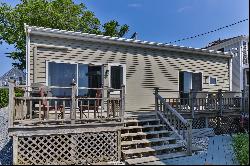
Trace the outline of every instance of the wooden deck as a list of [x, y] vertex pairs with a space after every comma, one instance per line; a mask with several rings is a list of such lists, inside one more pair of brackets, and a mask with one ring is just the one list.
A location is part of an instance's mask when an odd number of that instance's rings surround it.
[[[93, 88], [77, 87], [76, 84], [72, 84], [72, 87], [52, 87], [55, 88], [70, 88], [72, 91], [72, 96], [68, 97], [32, 97], [30, 94], [30, 87], [24, 86], [18, 86], [27, 92], [23, 97], [16, 97], [14, 91], [17, 86], [10, 82], [9, 91], [9, 108], [10, 112], [9, 121], [9, 134], [13, 139], [13, 164], [31, 165], [35, 164], [58, 164], [62, 165], [69, 164], [87, 164], [111, 161], [120, 161], [121, 157], [121, 130], [123, 126], [124, 108], [125, 110], [124, 86], [119, 90], [121, 95], [115, 96], [108, 95], [114, 89], [106, 88]], [[77, 96], [76, 89], [92, 89], [99, 90], [103, 93], [101, 97], [87, 97]]]
[[[193, 118], [210, 117], [223, 116], [238, 116], [249, 113], [249, 100], [247, 96], [244, 91], [239, 92], [227, 91], [218, 90], [217, 92], [208, 92], [202, 91], [196, 92], [191, 90], [187, 98], [180, 97], [183, 92], [179, 91], [170, 91], [161, 89], [156, 92], [163, 96], [167, 96], [162, 98], [168, 103], [169, 107], [170, 106], [178, 112], [183, 116], [188, 119]], [[176, 97], [166, 97], [168, 96], [178, 96]]]

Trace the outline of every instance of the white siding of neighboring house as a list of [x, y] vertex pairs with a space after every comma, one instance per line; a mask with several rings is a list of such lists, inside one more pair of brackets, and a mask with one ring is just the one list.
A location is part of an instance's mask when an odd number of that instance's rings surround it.
[[242, 88], [242, 80], [241, 82], [242, 78], [241, 66], [240, 62], [241, 64], [240, 51], [240, 42], [238, 42], [231, 45], [227, 45], [229, 46], [224, 47], [224, 51], [229, 52], [233, 49], [231, 48], [237, 48], [237, 52], [235, 52], [233, 57], [232, 60], [232, 91], [240, 91]]
[[[224, 48], [224, 51], [227, 52], [233, 52], [234, 56], [232, 59], [232, 86], [231, 84], [232, 91], [239, 91], [244, 90], [242, 89], [248, 90], [248, 86], [245, 86], [245, 69], [247, 69], [249, 68], [249, 64], [247, 65], [243, 65], [243, 58], [242, 60], [243, 52], [243, 41], [245, 41], [248, 43], [249, 40], [248, 37], [238, 37], [240, 38], [230, 40], [220, 44], [209, 47], [208, 49], [217, 50]], [[237, 51], [233, 51], [233, 48], [237, 48]], [[248, 45], [247, 46], [248, 48]]]

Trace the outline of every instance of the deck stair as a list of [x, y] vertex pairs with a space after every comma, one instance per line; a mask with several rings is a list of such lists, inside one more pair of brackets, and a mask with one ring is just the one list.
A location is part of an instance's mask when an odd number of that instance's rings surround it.
[[185, 150], [185, 146], [177, 142], [177, 138], [172, 136], [172, 131], [168, 130], [165, 123], [164, 125], [157, 116], [155, 112], [145, 112], [143, 113], [129, 113], [125, 116], [124, 127], [122, 130], [121, 136], [122, 140], [121, 144], [122, 148], [122, 157], [124, 161], [128, 164], [141, 164], [149, 162], [154, 161], [171, 158], [186, 156], [187, 154]]

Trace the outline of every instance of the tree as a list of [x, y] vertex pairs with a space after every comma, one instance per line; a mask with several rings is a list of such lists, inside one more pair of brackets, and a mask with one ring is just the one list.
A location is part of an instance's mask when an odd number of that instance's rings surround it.
[[125, 24], [120, 26], [118, 22], [114, 20], [109, 21], [102, 26], [99, 19], [95, 16], [93, 12], [89, 11], [83, 3], [76, 4], [71, 0], [21, 0], [21, 3], [16, 5], [15, 7], [11, 7], [5, 3], [1, 3], [0, 10], [0, 41], [4, 41], [9, 44], [13, 44], [16, 50], [13, 52], [8, 53], [10, 58], [18, 62], [12, 64], [20, 69], [25, 69], [25, 40], [26, 38], [24, 30], [24, 23], [29, 24], [27, 25], [46, 27], [74, 31], [78, 31], [86, 33], [97, 34], [101, 34], [111, 36], [122, 37], [129, 31], [129, 27]]

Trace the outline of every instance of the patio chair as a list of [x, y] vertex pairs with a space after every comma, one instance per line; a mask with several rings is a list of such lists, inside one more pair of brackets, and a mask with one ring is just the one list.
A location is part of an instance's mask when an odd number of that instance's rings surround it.
[[[97, 89], [99, 90], [96, 90], [96, 93], [94, 98], [98, 98], [93, 100], [95, 101], [91, 103], [89, 101], [88, 104], [84, 103], [81, 106], [81, 103], [79, 107], [80, 115], [84, 115], [86, 118], [90, 118], [85, 114], [86, 112], [86, 110], [93, 110], [95, 114], [98, 113], [100, 112], [98, 112], [101, 101], [102, 93], [101, 89]], [[89, 100], [88, 98], [90, 97], [86, 97], [87, 102]]]
[[[55, 111], [56, 108], [55, 105], [51, 105], [47, 104], [50, 103], [44, 98], [42, 101], [41, 106], [42, 104], [43, 115], [43, 119], [48, 118], [47, 116], [47, 112], [48, 110], [51, 111]], [[52, 97], [52, 94], [49, 88], [48, 87], [43, 85], [44, 86], [40, 86], [39, 89], [39, 93], [40, 97]], [[63, 109], [63, 105], [58, 105], [57, 107], [57, 111], [59, 111], [57, 116], [59, 117], [57, 118], [62, 118], [62, 120], [64, 116], [62, 111]]]

